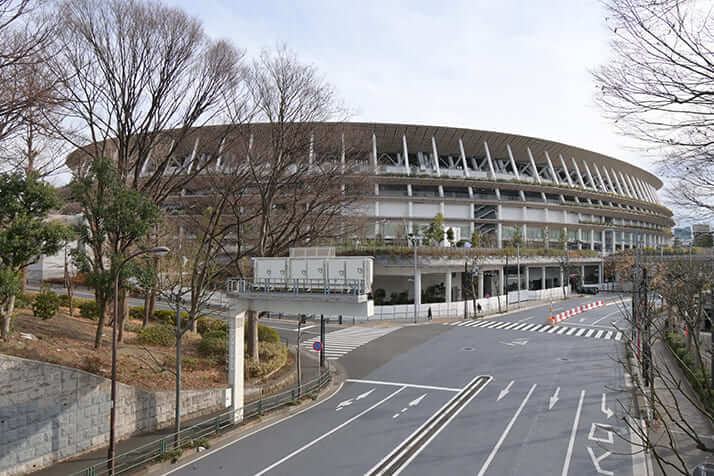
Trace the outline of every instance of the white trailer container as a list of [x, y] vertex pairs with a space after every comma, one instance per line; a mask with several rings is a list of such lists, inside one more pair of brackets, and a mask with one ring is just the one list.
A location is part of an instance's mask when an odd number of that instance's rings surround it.
[[373, 257], [349, 257], [309, 258], [302, 257], [298, 258], [254, 258], [254, 284], [261, 286], [268, 284], [275, 287], [279, 287], [311, 289], [328, 289], [336, 291], [344, 291], [351, 290], [358, 286], [366, 293], [371, 289], [373, 279], [374, 261]]

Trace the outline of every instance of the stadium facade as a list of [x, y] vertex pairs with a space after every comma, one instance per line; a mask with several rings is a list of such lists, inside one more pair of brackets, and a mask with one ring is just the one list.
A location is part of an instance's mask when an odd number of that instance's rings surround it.
[[[657, 193], [663, 184], [657, 177], [642, 169], [615, 158], [558, 142], [512, 134], [477, 130], [419, 125], [367, 123], [332, 123], [322, 126], [341, 136], [342, 147], [357, 147], [362, 173], [369, 177], [369, 193], [365, 194], [358, 209], [368, 223], [362, 237], [387, 242], [397, 242], [425, 226], [440, 212], [446, 228], [454, 231], [454, 242], [471, 240], [472, 234], [478, 232], [481, 243], [494, 248], [509, 247], [515, 233], [520, 232], [525, 248], [550, 248], [557, 246], [561, 231], [566, 233], [570, 249], [593, 250], [572, 263], [585, 284], [603, 283], [603, 255], [634, 247], [638, 239], [644, 246], [659, 247], [671, 244], [672, 212], [660, 203]], [[565, 279], [553, 258], [524, 256], [517, 270], [502, 257], [491, 257], [482, 267], [478, 287], [479, 297], [499, 294], [518, 286], [512, 282], [521, 276], [521, 290], [535, 290], [560, 286]], [[452, 257], [441, 259], [421, 259], [417, 289], [441, 288], [444, 301], [463, 299], [468, 259]], [[413, 299], [409, 279], [415, 272], [407, 259], [388, 260], [377, 258], [374, 284], [388, 296], [401, 293]], [[201, 154], [202, 134], [198, 129], [194, 143], [187, 145], [177, 159], [177, 167], [188, 167]], [[68, 165], [76, 167], [81, 154], [74, 152], [68, 160]], [[252, 124], [251, 135], [268, 125]], [[220, 163], [221, 157], [214, 152], [206, 154]], [[204, 128], [209, 136], [212, 128]]]

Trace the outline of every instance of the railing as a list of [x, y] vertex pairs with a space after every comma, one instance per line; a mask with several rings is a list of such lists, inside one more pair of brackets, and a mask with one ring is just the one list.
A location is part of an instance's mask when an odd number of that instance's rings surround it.
[[363, 295], [368, 293], [365, 280], [357, 279], [293, 279], [267, 278], [260, 280], [251, 281], [243, 279], [229, 278], [226, 285], [227, 292], [237, 294], [262, 293], [319, 294], [328, 295], [332, 294]]
[[[236, 424], [233, 411], [228, 411], [181, 430], [178, 434], [173, 433], [134, 449], [117, 455], [114, 462], [114, 474], [120, 474], [127, 473], [147, 465], [175, 457], [178, 451], [184, 448], [192, 448], [200, 445], [205, 439], [209, 438], [261, 416], [265, 413], [289, 404], [295, 404], [302, 397], [316, 394], [330, 382], [331, 376], [330, 371], [322, 373], [319, 377], [288, 390], [247, 404], [243, 407], [243, 419]], [[106, 460], [74, 473], [69, 476], [87, 476], [110, 475], [109, 464], [112, 460]]]

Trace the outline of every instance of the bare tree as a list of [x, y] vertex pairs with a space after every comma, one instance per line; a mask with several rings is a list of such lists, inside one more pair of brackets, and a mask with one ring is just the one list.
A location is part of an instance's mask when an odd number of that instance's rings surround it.
[[704, 456], [714, 451], [714, 447], [708, 435], [714, 422], [712, 414], [712, 391], [707, 359], [711, 358], [709, 350], [702, 346], [699, 335], [704, 319], [703, 304], [707, 300], [702, 293], [705, 283], [713, 278], [708, 266], [682, 259], [663, 263], [648, 263], [637, 272], [631, 267], [629, 274], [641, 278], [635, 280], [636, 308], [622, 305], [621, 309], [631, 329], [620, 329], [625, 336], [626, 355], [618, 359], [632, 377], [635, 390], [647, 401], [644, 425], [639, 423], [643, 416], [628, 404], [621, 402], [629, 429], [634, 438], [627, 434], [620, 435], [650, 455], [663, 474], [691, 475], [691, 468], [703, 460]]
[[47, 59], [53, 34], [52, 22], [41, 14], [43, 6], [48, 2], [41, 0], [0, 0], [0, 141], [10, 140], [26, 121], [28, 110], [32, 110], [54, 100], [54, 89], [56, 81], [49, 75], [38, 73], [43, 70], [41, 66]]
[[[256, 113], [255, 120], [265, 122], [246, 127], [243, 148], [236, 154], [245, 169], [249, 191], [243, 213], [254, 218], [244, 223], [239, 249], [241, 253], [250, 256], [278, 256], [286, 254], [290, 247], [336, 240], [355, 231], [357, 227], [347, 218], [353, 215], [365, 182], [364, 174], [358, 173], [368, 159], [360, 151], [366, 137], [356, 133], [346, 132], [340, 123], [325, 123], [331, 119], [340, 119], [344, 112], [337, 102], [332, 87], [320, 77], [314, 67], [300, 63], [297, 58], [283, 46], [272, 52], [264, 51], [251, 67], [248, 77], [248, 86]], [[249, 335], [257, 335], [257, 315], [249, 313]], [[249, 339], [248, 352], [252, 359], [257, 359], [258, 351], [254, 339]]]
[[108, 157], [114, 158], [121, 178], [127, 185], [144, 193], [158, 204], [209, 166], [219, 154], [223, 137], [231, 127], [215, 128], [218, 136], [200, 144], [202, 153], [196, 157], [197, 133], [193, 128], [214, 123], [233, 124], [243, 117], [245, 102], [242, 96], [242, 53], [227, 42], [209, 40], [199, 20], [178, 9], [150, 0], [125, 1], [119, 0], [63, 0], [55, 13], [61, 20], [57, 41], [57, 54], [49, 64], [56, 76], [63, 79], [61, 86], [62, 112], [79, 133], [63, 135], [79, 151], [68, 159], [75, 167], [84, 160]]
[[[68, 163], [78, 177], [83, 170], [108, 157], [114, 162], [121, 183], [161, 205], [190, 181], [216, 163], [229, 133], [246, 113], [243, 91], [242, 53], [227, 42], [209, 40], [200, 22], [183, 11], [152, 0], [62, 0], [53, 15], [60, 20], [54, 44], [55, 53], [48, 62], [48, 68], [60, 82], [58, 89], [62, 127], [54, 130], [77, 150], [68, 157]], [[106, 255], [115, 262], [112, 252], [129, 249], [139, 237], [115, 234], [103, 246], [110, 250]], [[199, 134], [196, 127], [223, 123]], [[126, 300], [126, 289], [121, 288], [119, 299]], [[112, 277], [115, 272], [113, 266], [108, 271]], [[99, 267], [101, 260], [95, 259], [93, 263]]]
[[711, 87], [714, 77], [714, 24], [711, 20], [712, 6], [710, 2], [678, 0], [604, 0], [607, 16], [606, 21], [613, 34], [611, 43], [612, 59], [593, 73], [598, 90], [597, 98], [606, 113], [620, 128], [623, 133], [640, 140], [666, 158], [661, 162], [662, 170], [673, 178], [675, 185], [670, 197], [675, 204], [686, 210], [714, 215], [714, 123], [714, 91]]

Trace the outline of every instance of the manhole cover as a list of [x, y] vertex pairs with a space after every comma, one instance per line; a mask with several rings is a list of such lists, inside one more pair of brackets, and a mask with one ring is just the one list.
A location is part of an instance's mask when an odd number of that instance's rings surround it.
[[462, 351], [474, 351], [474, 348], [472, 347], [466, 347], [462, 348]]

